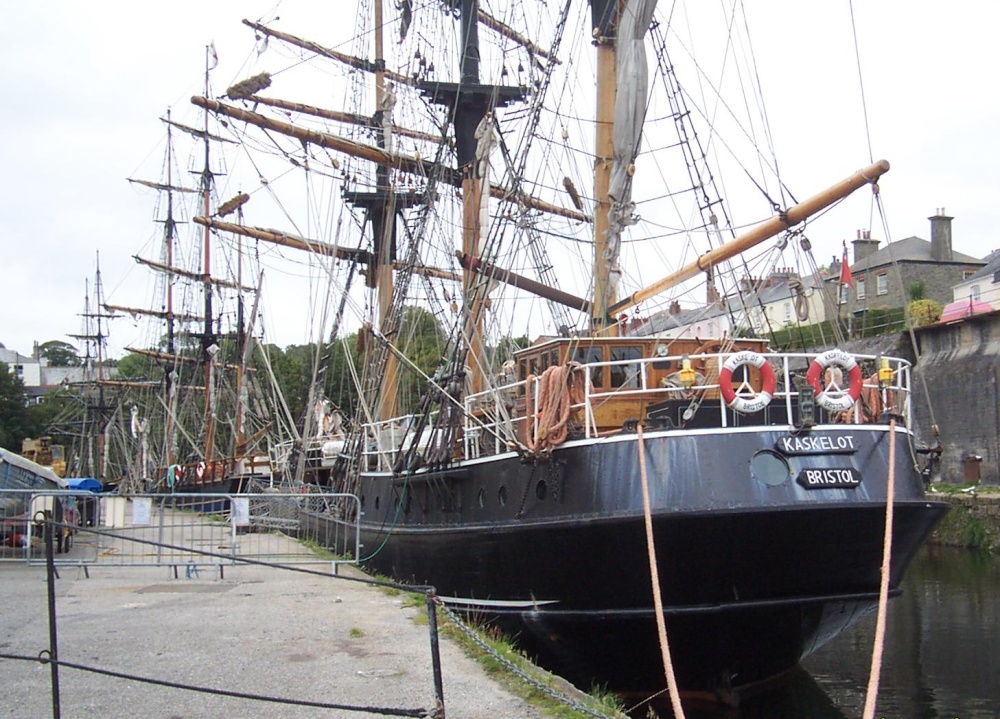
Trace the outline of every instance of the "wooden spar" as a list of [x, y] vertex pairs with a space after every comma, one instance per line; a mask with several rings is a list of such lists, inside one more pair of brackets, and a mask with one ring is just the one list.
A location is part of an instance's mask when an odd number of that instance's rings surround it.
[[[338, 61], [356, 69], [374, 73], [378, 70], [378, 64], [334, 50], [290, 34], [271, 29], [264, 25], [244, 19], [242, 23], [265, 35], [310, 51], [324, 57]], [[416, 85], [416, 80], [412, 77], [384, 69], [385, 77], [401, 84], [410, 85]]]
[[[218, 231], [242, 235], [266, 242], [325, 256], [335, 256], [340, 259], [359, 262], [367, 264], [370, 260], [370, 252], [364, 249], [339, 247], [319, 241], [288, 234], [277, 230], [245, 226], [199, 216], [194, 216], [193, 223], [206, 225]], [[425, 276], [460, 282], [462, 278], [454, 272], [426, 266], [416, 266], [412, 271]], [[402, 263], [394, 262], [392, 268], [398, 270], [403, 268]], [[132, 312], [130, 308], [114, 308], [121, 311]], [[175, 315], [179, 320], [182, 316]]]
[[205, 130], [201, 130], [167, 119], [161, 119], [164, 123], [177, 128], [189, 134], [198, 139], [207, 140], [211, 140], [224, 143], [236, 144], [235, 140], [212, 134]]
[[781, 215], [773, 217], [722, 246], [704, 253], [695, 261], [643, 289], [639, 290], [608, 308], [609, 315], [648, 299], [714, 266], [743, 252], [793, 226], [849, 195], [866, 184], [874, 184], [890, 167], [886, 160], [882, 160], [858, 171], [849, 177], [812, 197], [794, 206]]
[[509, 26], [480, 9], [478, 12], [478, 19], [480, 23], [501, 35], [519, 44], [527, 50], [533, 55], [546, 59], [553, 59], [553, 56], [549, 52], [532, 42]]
[[[310, 105], [256, 95], [252, 95], [246, 98], [246, 102], [269, 106], [344, 123], [367, 127], [371, 127], [373, 123], [372, 118], [361, 114], [330, 110]], [[393, 134], [434, 143], [441, 142], [442, 137], [393, 125], [392, 130]]]
[[198, 193], [201, 191], [196, 188], [191, 188], [161, 183], [140, 179], [126, 178], [129, 182], [142, 185], [156, 190], [171, 191], [185, 193]]
[[[154, 350], [127, 347], [124, 349], [128, 352], [170, 362], [177, 362], [185, 364], [199, 364], [204, 361], [199, 358], [166, 353]], [[234, 364], [224, 364], [213, 362], [213, 366], [231, 370], [237, 369], [238, 365]]]
[[212, 285], [219, 286], [246, 292], [253, 292], [256, 288], [241, 286], [231, 281], [214, 278], [206, 278], [203, 274], [187, 271], [176, 267], [172, 267], [137, 256], [132, 256], [137, 262], [162, 272], [200, 281], [206, 281]]
[[[370, 61], [333, 50], [296, 36], [272, 29], [264, 25], [244, 19], [242, 23], [261, 33], [342, 63], [359, 70], [374, 73], [378, 71], [379, 65]], [[501, 35], [519, 44], [536, 56], [551, 60], [551, 54], [505, 24], [480, 9], [477, 17], [480, 23]], [[385, 70], [385, 77], [401, 84], [415, 85], [416, 81], [412, 77]]]
[[132, 315], [141, 315], [159, 318], [164, 320], [171, 319], [183, 322], [188, 322], [201, 321], [203, 317], [184, 313], [179, 314], [168, 311], [161, 311], [108, 304], [103, 304], [104, 308], [111, 312], [117, 311]]
[[[98, 380], [94, 383], [106, 387], [118, 387], [144, 389], [155, 387], [159, 387], [161, 383], [157, 381], [147, 381], [107, 380]], [[193, 385], [189, 386], [183, 386], [179, 389], [190, 391], [199, 391], [203, 392], [205, 388], [199, 385]]]
[[212, 218], [197, 216], [192, 219], [197, 224], [206, 226], [218, 231], [245, 236], [270, 243], [305, 251], [324, 256], [333, 256], [342, 259], [366, 261], [370, 253], [366, 250], [336, 246], [320, 241], [289, 234], [277, 230], [246, 226], [222, 221]]
[[590, 312], [591, 303], [586, 300], [498, 267], [492, 264], [460, 252], [455, 252], [462, 267], [532, 293], [546, 299], [583, 312]]
[[[377, 147], [329, 134], [307, 129], [273, 119], [260, 114], [194, 95], [190, 100], [196, 106], [313, 144], [332, 149], [382, 165], [423, 177], [432, 173], [437, 167], [433, 162], [426, 162], [419, 158], [381, 149]], [[552, 204], [521, 193], [515, 193], [504, 187], [492, 186], [490, 195], [497, 199], [522, 205], [528, 208], [582, 222], [591, 222], [590, 216], [581, 212]], [[454, 187], [461, 187], [463, 178], [459, 171], [444, 167], [441, 180]]]

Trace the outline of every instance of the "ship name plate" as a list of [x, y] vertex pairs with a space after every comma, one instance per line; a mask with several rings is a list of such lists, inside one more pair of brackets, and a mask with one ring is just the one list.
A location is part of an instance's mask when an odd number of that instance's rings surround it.
[[839, 454], [850, 454], [856, 452], [858, 447], [853, 435], [848, 434], [832, 435], [806, 435], [798, 436], [792, 435], [779, 438], [775, 446], [776, 450], [786, 455]]
[[855, 488], [861, 483], [862, 477], [860, 471], [852, 467], [844, 468], [819, 468], [803, 469], [799, 474], [796, 481], [806, 489], [816, 489]]

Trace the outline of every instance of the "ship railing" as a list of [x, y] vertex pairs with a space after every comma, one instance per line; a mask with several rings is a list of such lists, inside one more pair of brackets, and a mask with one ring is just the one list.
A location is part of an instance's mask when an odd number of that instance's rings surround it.
[[[632, 398], [642, 401], [646, 407], [671, 400], [689, 400], [693, 406], [712, 402], [718, 405], [719, 426], [728, 427], [739, 423], [738, 414], [727, 405], [720, 391], [719, 370], [736, 352], [721, 352], [701, 355], [683, 355], [589, 363], [581, 366], [586, 379], [584, 401], [572, 408], [583, 412], [584, 435], [589, 438], [597, 436], [607, 429], [599, 427], [600, 407], [613, 400]], [[862, 369], [862, 393], [851, 407], [840, 412], [827, 412], [827, 420], [839, 423], [862, 424], [871, 420], [871, 407], [865, 407], [876, 395], [883, 410], [900, 417], [909, 426], [911, 414], [911, 364], [904, 359], [875, 355], [851, 354]], [[776, 387], [770, 406], [784, 405], [782, 419], [772, 424], [788, 424], [798, 410], [801, 383], [805, 384], [805, 374], [817, 355], [810, 353], [766, 353], [765, 357], [775, 373]], [[688, 387], [673, 380], [650, 384], [651, 364], [664, 363], [679, 367], [686, 358], [693, 362], [708, 359], [715, 365], [707, 375], [695, 374], [702, 380]], [[626, 380], [613, 387], [594, 387], [592, 369], [611, 368], [602, 375], [608, 378], [614, 373]], [[877, 371], [882, 361], [887, 363], [893, 378], [884, 386], [877, 381]], [[848, 379], [845, 375], [838, 386], [848, 387]], [[537, 416], [538, 411], [536, 391], [536, 406], [531, 415]]]
[[[816, 357], [813, 353], [768, 353], [764, 355], [775, 375], [775, 391], [763, 416], [741, 415], [727, 405], [720, 390], [719, 370], [736, 352], [722, 352], [698, 355], [681, 355], [587, 363], [579, 366], [585, 380], [583, 401], [570, 407], [580, 421], [583, 437], [592, 438], [615, 430], [601, 423], [604, 406], [627, 400], [634, 401], [636, 414], [627, 419], [643, 420], [651, 408], [661, 404], [690, 407], [696, 415], [699, 408], [715, 407], [709, 422], [722, 428], [755, 424], [788, 425], [796, 423], [806, 372]], [[455, 449], [466, 459], [506, 452], [523, 435], [522, 424], [531, 423], [530, 429], [537, 437], [541, 402], [539, 378], [535, 376], [533, 392], [526, 392], [528, 380], [511, 382], [465, 397], [461, 445]], [[861, 395], [848, 409], [838, 413], [817, 409], [817, 421], [856, 424], [875, 421], [869, 405], [876, 396], [883, 410], [899, 417], [909, 426], [911, 411], [911, 367], [908, 361], [894, 357], [854, 354], [854, 360], [861, 366], [863, 379]], [[401, 447], [411, 447], [417, 415], [404, 415], [367, 425], [366, 467], [390, 470]], [[663, 365], [680, 368], [686, 358], [696, 366], [707, 360], [693, 385], [687, 388], [679, 381], [677, 372], [664, 376]], [[433, 415], [417, 441], [416, 451], [424, 454], [432, 441]], [[891, 372], [891, 380], [884, 386], [876, 380], [878, 367], [884, 360]], [[617, 386], [594, 386], [595, 370], [601, 370], [606, 382], [614, 376]], [[533, 397], [534, 406], [515, 412], [515, 404], [527, 395]], [[679, 415], [673, 426], [692, 426]], [[705, 426], [704, 412], [697, 426]], [[846, 374], [839, 385], [847, 388]], [[734, 380], [738, 392], [740, 380]], [[660, 426], [668, 430], [671, 423]]]
[[[524, 395], [526, 381], [510, 381], [482, 392], [468, 395], [465, 399], [463, 435], [463, 456], [467, 458], [477, 458], [484, 454], [498, 454], [508, 450], [511, 442], [516, 442], [520, 426], [526, 421], [525, 417], [516, 414], [515, 405], [517, 398]], [[537, 417], [537, 409], [532, 414]]]
[[[411, 446], [420, 416], [416, 414], [408, 414], [365, 424], [365, 444], [363, 449], [364, 467], [370, 470], [387, 471], [391, 469], [401, 448]], [[432, 429], [437, 412], [433, 412], [429, 415], [416, 446], [418, 452], [425, 453], [432, 440]]]

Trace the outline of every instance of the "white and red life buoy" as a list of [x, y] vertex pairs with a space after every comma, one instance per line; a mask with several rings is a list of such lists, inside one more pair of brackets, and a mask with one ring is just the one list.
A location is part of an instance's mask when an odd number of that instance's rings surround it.
[[[743, 414], [751, 414], [763, 410], [771, 401], [774, 395], [776, 387], [776, 380], [774, 370], [763, 355], [750, 350], [743, 350], [729, 357], [724, 364], [719, 376], [720, 391], [726, 404], [734, 410]], [[750, 365], [758, 369], [761, 373], [762, 385], [761, 391], [749, 396], [738, 394], [733, 385], [733, 372], [742, 365]]]
[[199, 462], [195, 467], [195, 474], [197, 479], [201, 481], [204, 477], [206, 472], [206, 462]]
[[[817, 404], [831, 412], [840, 412], [850, 409], [860, 397], [863, 386], [862, 372], [854, 357], [841, 349], [831, 349], [817, 356], [811, 364], [806, 376], [807, 381], [815, 391]], [[845, 390], [835, 383], [831, 383], [836, 389], [831, 390], [829, 386], [825, 386], [825, 371], [831, 367], [838, 367], [847, 372], [850, 386]]]

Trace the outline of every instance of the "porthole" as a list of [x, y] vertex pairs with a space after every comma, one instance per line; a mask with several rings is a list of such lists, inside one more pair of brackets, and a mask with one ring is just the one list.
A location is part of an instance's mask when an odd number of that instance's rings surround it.
[[380, 497], [377, 496], [375, 500], [375, 510], [378, 511], [380, 506]]
[[498, 494], [498, 499], [501, 506], [505, 506], [507, 501], [507, 493], [508, 495], [507, 489], [505, 485], [500, 487]]
[[753, 456], [750, 463], [751, 476], [769, 486], [778, 486], [786, 482], [790, 477], [790, 470], [787, 461], [780, 455], [770, 450], [761, 450]]
[[535, 493], [538, 500], [543, 500], [546, 498], [548, 490], [546, 480], [539, 480], [536, 485], [535, 489]]

